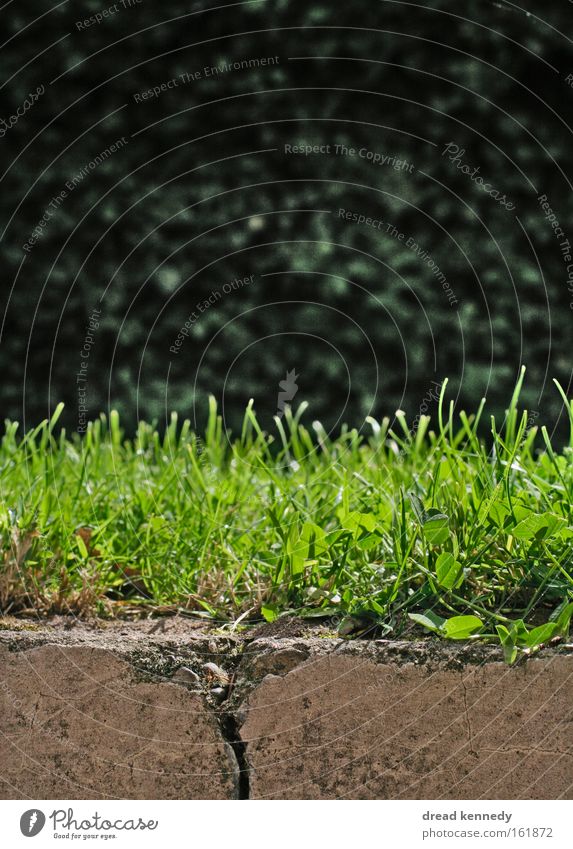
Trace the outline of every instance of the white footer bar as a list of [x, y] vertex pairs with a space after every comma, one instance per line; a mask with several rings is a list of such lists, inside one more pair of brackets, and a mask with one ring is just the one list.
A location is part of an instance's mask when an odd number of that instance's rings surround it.
[[383, 849], [387, 847], [500, 847], [566, 849], [573, 847], [573, 802], [569, 801], [297, 801], [27, 801], [0, 801], [3, 845], [7, 847], [28, 847], [84, 845], [111, 846], [120, 848], [165, 846], [169, 849], [208, 849], [212, 846], [233, 849], [303, 849], [307, 847], [333, 849]]

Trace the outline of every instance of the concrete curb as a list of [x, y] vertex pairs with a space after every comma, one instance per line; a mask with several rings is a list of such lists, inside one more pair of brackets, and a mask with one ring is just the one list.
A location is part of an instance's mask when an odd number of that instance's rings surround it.
[[2, 798], [262, 799], [378, 799], [573, 799], [573, 652], [555, 648], [510, 668], [502, 664], [499, 650], [488, 646], [446, 644], [430, 639], [422, 642], [348, 641], [312, 637], [244, 639], [199, 633], [151, 636], [132, 627], [123, 633], [74, 628], [69, 630], [0, 631], [0, 689]]

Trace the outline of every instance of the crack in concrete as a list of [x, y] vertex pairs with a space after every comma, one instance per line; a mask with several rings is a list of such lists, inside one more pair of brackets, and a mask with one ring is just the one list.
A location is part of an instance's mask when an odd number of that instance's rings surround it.
[[234, 654], [217, 654], [217, 660], [225, 666], [224, 671], [229, 674], [230, 680], [225, 697], [219, 704], [215, 705], [213, 699], [209, 697], [209, 688], [204, 678], [195, 688], [187, 682], [171, 679], [169, 681], [188, 690], [202, 693], [205, 707], [213, 717], [219, 730], [229, 758], [233, 761], [233, 772], [235, 776], [238, 800], [248, 800], [250, 796], [250, 768], [247, 756], [247, 745], [242, 739], [240, 733], [240, 724], [238, 718], [234, 712], [227, 709], [231, 703], [231, 697], [238, 673], [248, 642], [244, 643]]
[[220, 713], [218, 716], [219, 726], [223, 739], [227, 743], [236, 763], [238, 780], [237, 785], [238, 800], [248, 800], [250, 797], [250, 768], [247, 755], [247, 744], [242, 740], [237, 719], [233, 713]]
[[224, 670], [230, 672], [230, 682], [224, 699], [215, 712], [221, 734], [236, 764], [237, 786], [237, 800], [250, 800], [250, 767], [247, 754], [247, 744], [242, 740], [240, 732], [240, 724], [236, 713], [231, 710], [226, 709], [231, 704], [231, 698], [239, 673], [239, 669], [243, 660], [245, 652], [248, 646], [248, 641], [237, 647], [237, 652], [226, 657]]

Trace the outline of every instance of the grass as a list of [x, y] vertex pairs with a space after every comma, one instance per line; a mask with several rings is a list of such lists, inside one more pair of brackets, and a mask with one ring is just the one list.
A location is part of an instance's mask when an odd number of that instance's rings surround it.
[[522, 372], [502, 426], [491, 420], [491, 437], [484, 442], [478, 435], [485, 416], [483, 400], [476, 414], [455, 416], [443, 384], [437, 423], [422, 415], [412, 428], [400, 411], [380, 423], [368, 418], [362, 431], [345, 428], [333, 439], [315, 422], [311, 431], [301, 424], [304, 405], [294, 414], [288, 408], [272, 436], [262, 432], [251, 405], [246, 411], [241, 435], [228, 442], [213, 399], [206, 434], [200, 438], [174, 416], [163, 435], [142, 422], [133, 441], [124, 439], [116, 413], [93, 422], [84, 438], [56, 430], [60, 407], [51, 419], [19, 438], [17, 424], [7, 422], [0, 449], [0, 606], [5, 615], [28, 612], [114, 615], [137, 610], [163, 612], [181, 609], [228, 622], [273, 619], [284, 611], [336, 617], [343, 635], [377, 626], [379, 632], [399, 636], [409, 627], [456, 639], [481, 638], [500, 640], [509, 661], [552, 640], [566, 637], [572, 610], [573, 405], [560, 389], [571, 424], [570, 444], [561, 451], [552, 448], [546, 428], [529, 427], [528, 412], [518, 410]]

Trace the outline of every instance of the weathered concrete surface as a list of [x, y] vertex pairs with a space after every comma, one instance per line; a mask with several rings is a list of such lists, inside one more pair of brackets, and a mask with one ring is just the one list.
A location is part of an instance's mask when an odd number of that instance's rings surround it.
[[[501, 662], [499, 648], [475, 645], [444, 644], [431, 638], [420, 642], [348, 641], [305, 633], [289, 636], [248, 638], [209, 633], [178, 622], [157, 630], [148, 623], [123, 627], [46, 627], [18, 632], [0, 629], [0, 757], [3, 761], [1, 798], [402, 798], [573, 799], [573, 653], [569, 647], [553, 648], [510, 669]], [[212, 678], [213, 662], [231, 677], [230, 689]], [[177, 676], [182, 665], [192, 672]]]
[[107, 649], [53, 644], [14, 653], [0, 646], [0, 749], [2, 798], [60, 798], [71, 799], [130, 798], [139, 799], [232, 798], [237, 796], [236, 761], [219, 730], [217, 721], [201, 695], [175, 684], [137, 681], [129, 664]]
[[422, 664], [414, 652], [412, 662], [395, 660], [381, 652], [377, 662], [369, 652], [348, 654], [333, 652], [310, 657], [283, 676], [268, 674], [250, 695], [240, 710], [241, 730], [250, 769], [250, 798], [359, 799], [485, 799], [573, 798], [573, 658], [554, 655], [532, 660], [515, 669], [498, 662], [468, 665], [453, 664], [451, 649], [441, 662], [426, 658]]

